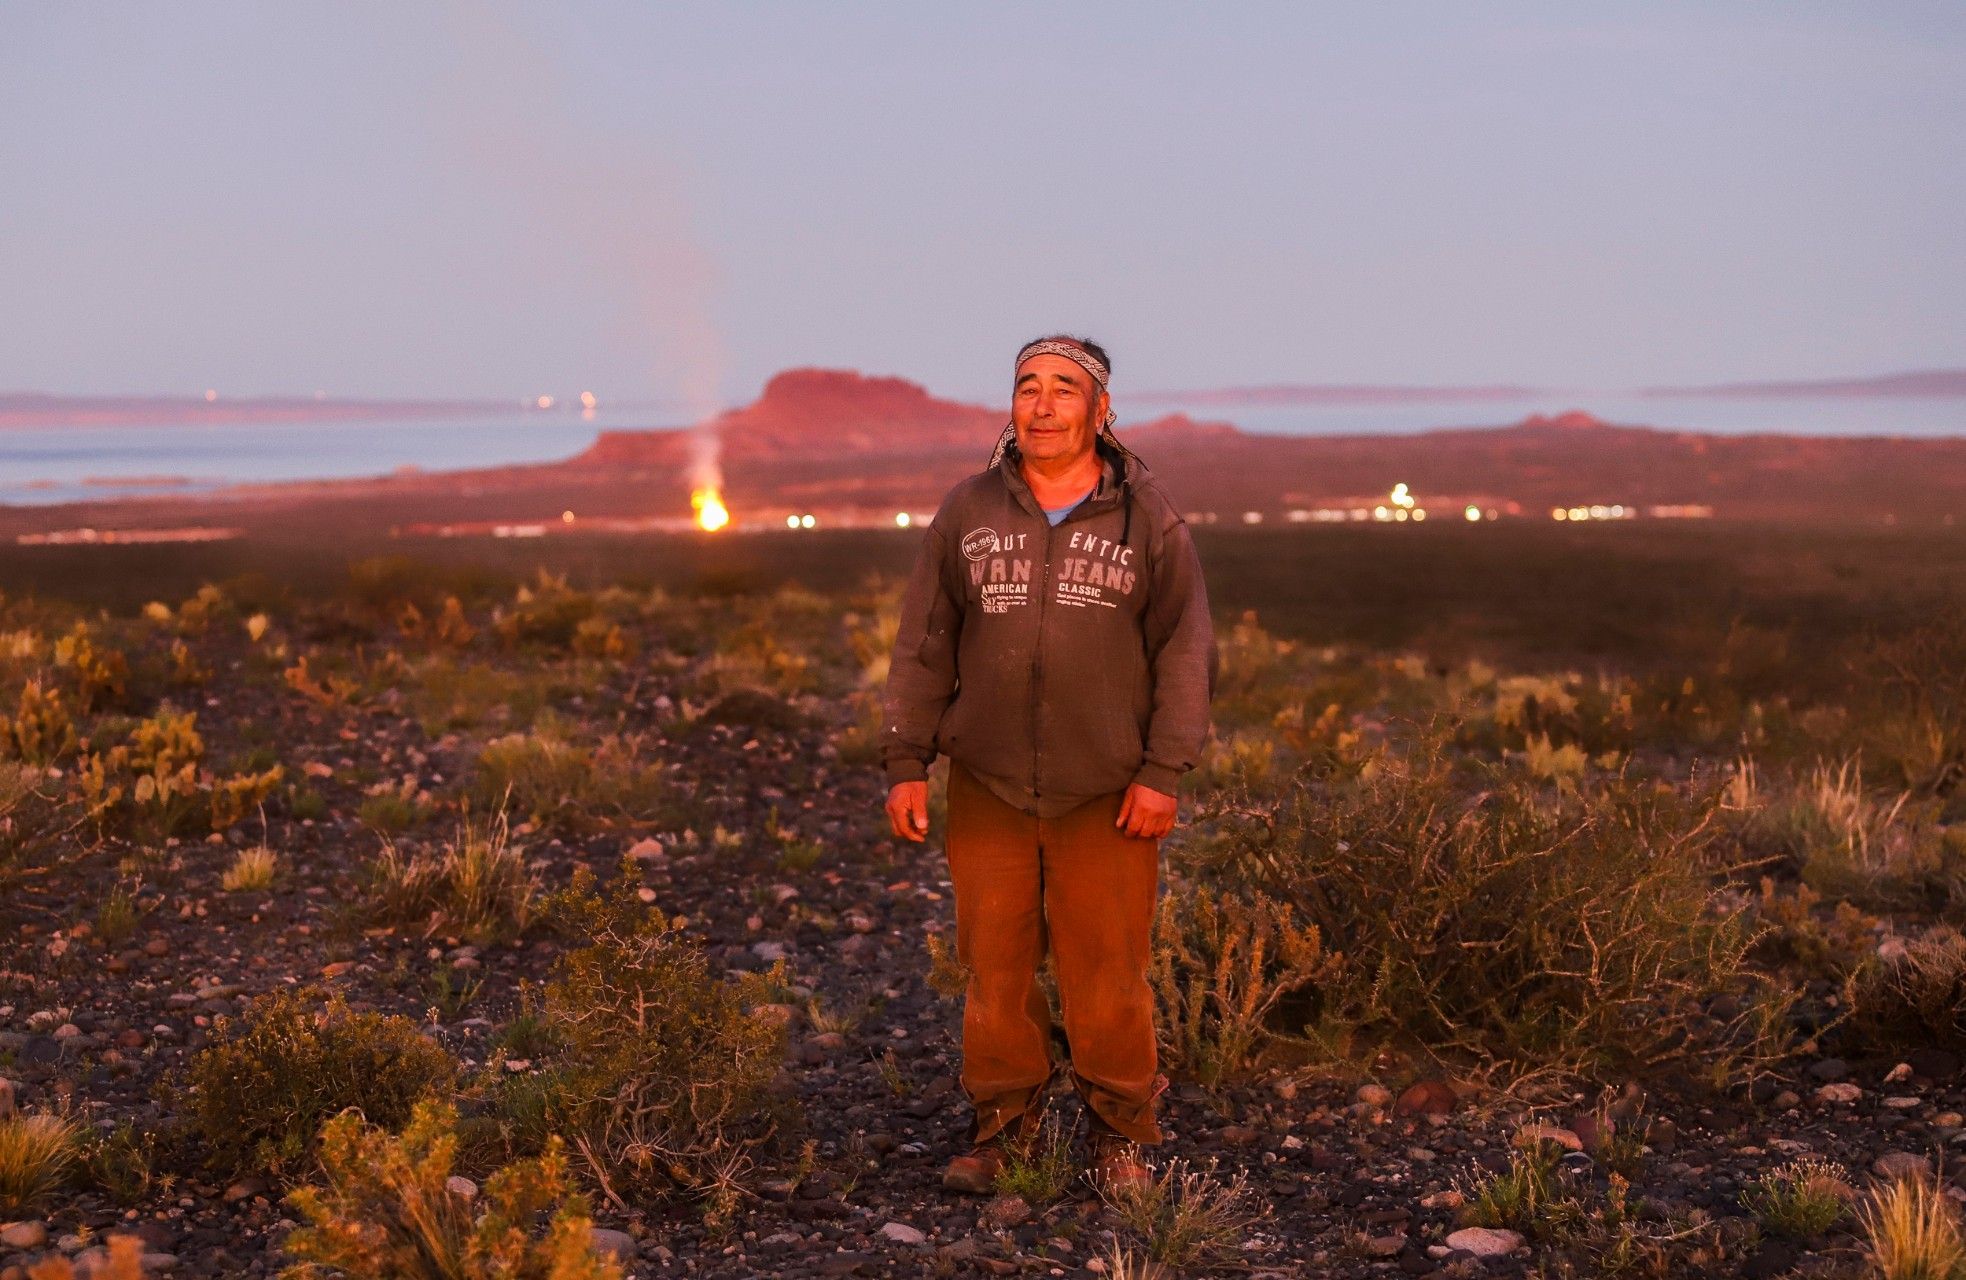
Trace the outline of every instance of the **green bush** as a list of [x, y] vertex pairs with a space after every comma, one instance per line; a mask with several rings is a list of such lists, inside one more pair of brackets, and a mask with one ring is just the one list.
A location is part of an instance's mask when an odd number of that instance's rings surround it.
[[1757, 933], [1746, 913], [1716, 911], [1710, 841], [1716, 793], [1620, 776], [1586, 779], [1563, 789], [1539, 788], [1516, 771], [1448, 753], [1454, 726], [1442, 719], [1424, 727], [1404, 754], [1387, 751], [1352, 777], [1300, 774], [1270, 803], [1220, 816], [1198, 852], [1217, 873], [1290, 904], [1346, 962], [1343, 974], [1323, 987], [1326, 1019], [1354, 1025], [1370, 1038], [1411, 1042], [1428, 1049], [1583, 1073], [1640, 1068], [1697, 1058], [1722, 1075], [1754, 1069], [1780, 1047], [1772, 1028], [1786, 1007], [1753, 983], [1744, 962]]
[[480, 944], [507, 941], [522, 936], [533, 918], [538, 879], [528, 868], [522, 847], [511, 844], [506, 813], [501, 809], [480, 825], [467, 815], [459, 822], [455, 836], [438, 853], [405, 852], [389, 840], [371, 865], [365, 916], [374, 922], [402, 925], [435, 922]]
[[[592, 876], [581, 874], [572, 888], [554, 899], [554, 911], [571, 935], [586, 942], [561, 958], [545, 990], [542, 1019], [556, 1052], [547, 1069], [541, 1102], [549, 1125], [570, 1135], [596, 1175], [621, 1194], [692, 1190], [711, 1198], [725, 1198], [752, 1162], [750, 1153], [776, 1131], [777, 1115], [770, 1088], [785, 1050], [783, 1025], [745, 1010], [758, 989], [711, 977], [701, 947], [636, 898], [625, 876], [617, 895], [605, 899], [593, 890]], [[713, 1207], [726, 1211], [733, 1206], [725, 1199]]]
[[455, 1064], [447, 1052], [420, 1034], [415, 1023], [398, 1016], [351, 1011], [338, 996], [321, 1005], [311, 991], [277, 991], [257, 998], [243, 1019], [219, 1018], [210, 1045], [193, 1058], [188, 1069], [190, 1115], [216, 1160], [231, 1168], [254, 1168], [278, 1175], [291, 1172], [312, 1150], [323, 1121], [348, 1107], [360, 1108], [374, 1122], [395, 1128], [407, 1122], [416, 1101], [453, 1083]]
[[[286, 1236], [284, 1250], [299, 1261], [282, 1271], [283, 1280], [317, 1280], [334, 1275], [389, 1277], [393, 1280], [619, 1280], [620, 1266], [592, 1249], [587, 1200], [569, 1189], [566, 1158], [557, 1139], [549, 1140], [540, 1159], [516, 1161], [487, 1178], [481, 1196], [471, 1199], [449, 1186], [456, 1150], [455, 1111], [448, 1103], [419, 1102], [405, 1131], [397, 1137], [348, 1110], [328, 1121], [321, 1135], [321, 1162], [325, 1186], [298, 1188], [286, 1197], [309, 1222]], [[535, 1223], [550, 1212], [543, 1234]]]
[[506, 735], [488, 742], [479, 755], [471, 797], [489, 805], [509, 803], [532, 820], [566, 833], [581, 834], [630, 822], [662, 824], [681, 817], [680, 805], [659, 765], [642, 757], [635, 743], [611, 736], [592, 746], [573, 741], [563, 726], [543, 724], [536, 732]]

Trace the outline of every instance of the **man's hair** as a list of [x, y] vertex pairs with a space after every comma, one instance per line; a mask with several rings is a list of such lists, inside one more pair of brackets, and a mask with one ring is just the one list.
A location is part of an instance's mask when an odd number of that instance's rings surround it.
[[1029, 346], [1032, 342], [1056, 340], [1075, 343], [1083, 348], [1105, 366], [1110, 377], [1113, 368], [1111, 359], [1103, 347], [1089, 339], [1075, 335], [1059, 333], [1044, 335], [1022, 345]]

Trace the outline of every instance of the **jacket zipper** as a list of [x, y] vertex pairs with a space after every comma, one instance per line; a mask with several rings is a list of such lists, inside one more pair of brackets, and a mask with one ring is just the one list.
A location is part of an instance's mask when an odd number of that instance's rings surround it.
[[1049, 599], [1052, 565], [1052, 551], [1055, 526], [1041, 513], [1038, 518], [1045, 526], [1045, 559], [1037, 615], [1037, 636], [1033, 646], [1032, 693], [1032, 728], [1033, 762], [1032, 790], [1034, 805], [1040, 800], [1039, 782], [1042, 735], [1040, 720], [1043, 702], [1041, 688], [1045, 612]]

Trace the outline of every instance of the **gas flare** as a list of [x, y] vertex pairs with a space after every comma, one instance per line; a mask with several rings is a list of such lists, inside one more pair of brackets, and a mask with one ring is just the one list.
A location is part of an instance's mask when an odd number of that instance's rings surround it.
[[717, 531], [729, 523], [729, 511], [714, 488], [700, 488], [692, 491], [691, 500], [698, 525], [706, 531]]

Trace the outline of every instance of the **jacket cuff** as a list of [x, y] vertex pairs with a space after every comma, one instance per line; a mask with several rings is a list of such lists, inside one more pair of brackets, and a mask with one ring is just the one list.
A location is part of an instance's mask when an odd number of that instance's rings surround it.
[[1133, 778], [1133, 782], [1166, 795], [1178, 797], [1178, 782], [1183, 771], [1164, 765], [1149, 762], [1142, 765]]
[[889, 787], [904, 782], [926, 781], [927, 777], [928, 765], [918, 759], [910, 757], [888, 759], [884, 765]]

